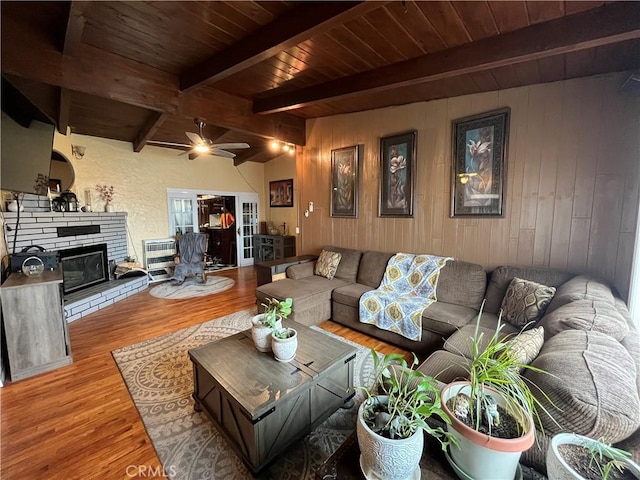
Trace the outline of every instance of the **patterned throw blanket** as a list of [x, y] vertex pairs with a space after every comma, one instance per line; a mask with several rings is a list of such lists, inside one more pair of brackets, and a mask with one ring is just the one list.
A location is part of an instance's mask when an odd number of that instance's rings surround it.
[[359, 304], [359, 312], [360, 322], [374, 324], [379, 328], [397, 333], [411, 340], [420, 341], [422, 333], [422, 311], [436, 300], [436, 287], [440, 271], [447, 261], [453, 258], [428, 255], [417, 255], [398, 253], [389, 260], [382, 283], [378, 289], [367, 292], [361, 297]]

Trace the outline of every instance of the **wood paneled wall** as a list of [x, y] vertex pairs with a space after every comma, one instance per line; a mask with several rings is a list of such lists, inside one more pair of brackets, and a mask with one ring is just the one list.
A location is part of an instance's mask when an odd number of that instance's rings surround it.
[[[300, 253], [318, 252], [322, 246], [330, 244], [368, 250], [399, 251], [445, 255], [481, 264], [488, 269], [501, 265], [539, 265], [602, 275], [617, 287], [624, 299], [628, 291], [638, 207], [640, 167], [640, 98], [619, 90], [628, 74], [613, 74], [471, 95], [307, 121], [307, 144], [296, 162], [301, 206], [313, 200], [316, 210], [307, 218], [301, 216]], [[451, 120], [507, 106], [511, 107], [511, 115], [504, 219], [450, 218], [451, 164]], [[414, 218], [378, 218], [379, 137], [417, 129], [417, 182]], [[358, 219], [330, 218], [330, 165], [331, 149], [355, 144], [364, 144], [364, 156], [361, 169]]]

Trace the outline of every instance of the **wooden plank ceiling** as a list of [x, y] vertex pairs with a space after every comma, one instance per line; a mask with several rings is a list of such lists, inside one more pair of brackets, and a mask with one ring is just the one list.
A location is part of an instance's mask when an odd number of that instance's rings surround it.
[[640, 69], [640, 2], [556, 1], [401, 1], [383, 2], [196, 1], [2, 2], [2, 74], [57, 124], [59, 130], [129, 141], [136, 152], [153, 142], [188, 143], [184, 131], [195, 131], [194, 118], [206, 120], [205, 135], [215, 142], [247, 142], [253, 148], [236, 156], [236, 165], [245, 161], [266, 162], [276, 155], [266, 147], [272, 138], [303, 146], [305, 142], [305, 119], [616, 71]]

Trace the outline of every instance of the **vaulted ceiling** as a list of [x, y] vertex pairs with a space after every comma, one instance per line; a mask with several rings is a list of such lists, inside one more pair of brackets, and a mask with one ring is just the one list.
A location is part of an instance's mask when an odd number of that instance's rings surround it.
[[1, 2], [2, 75], [52, 119], [63, 134], [69, 126], [72, 132], [131, 142], [134, 152], [153, 141], [186, 143], [185, 131], [195, 131], [194, 117], [207, 121], [206, 136], [217, 142], [248, 142], [252, 148], [237, 154], [236, 165], [246, 161], [265, 162], [277, 155], [268, 149], [268, 140], [275, 139], [299, 145], [305, 144], [305, 119], [617, 71], [640, 69], [640, 2], [556, 1], [406, 1], [384, 2], [195, 1]]

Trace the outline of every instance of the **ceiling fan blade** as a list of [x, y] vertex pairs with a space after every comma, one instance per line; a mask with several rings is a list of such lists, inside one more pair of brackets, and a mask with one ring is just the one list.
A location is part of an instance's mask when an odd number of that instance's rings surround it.
[[162, 146], [166, 146], [185, 147], [191, 147], [191, 145], [179, 143], [169, 142], [150, 140], [147, 143], [151, 145]]
[[218, 149], [243, 149], [250, 148], [250, 145], [246, 143], [222, 143], [218, 144], [212, 144], [212, 147]]
[[227, 158], [235, 158], [236, 154], [231, 152], [214, 148], [210, 153], [210, 155], [214, 155]]
[[197, 134], [193, 132], [185, 132], [186, 136], [190, 139], [193, 144], [206, 144], [206, 142]]

